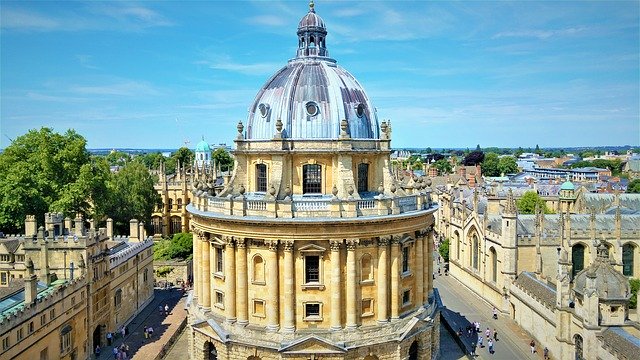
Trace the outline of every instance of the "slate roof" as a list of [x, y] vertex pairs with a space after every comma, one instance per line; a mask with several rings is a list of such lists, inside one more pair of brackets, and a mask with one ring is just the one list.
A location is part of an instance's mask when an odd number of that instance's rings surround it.
[[533, 273], [526, 272], [522, 272], [517, 278], [514, 283], [517, 286], [522, 290], [543, 304], [548, 308], [554, 308], [556, 299], [556, 289], [552, 285], [537, 279]]
[[10, 238], [12, 239], [0, 239], [0, 243], [4, 244], [4, 245], [10, 253], [14, 253], [17, 249], [19, 247], [20, 243], [19, 239], [15, 238]]
[[636, 358], [640, 352], [640, 338], [634, 336], [621, 327], [609, 327], [598, 336], [606, 349], [610, 349], [614, 351], [619, 358], [626, 359], [632, 359]]
[[[608, 193], [600, 193], [594, 194], [591, 193], [582, 195], [587, 209], [594, 209], [598, 212], [609, 212], [612, 208], [615, 213], [615, 195]], [[635, 213], [640, 214], [640, 194], [618, 194], [620, 207], [625, 209], [625, 211], [632, 211]]]

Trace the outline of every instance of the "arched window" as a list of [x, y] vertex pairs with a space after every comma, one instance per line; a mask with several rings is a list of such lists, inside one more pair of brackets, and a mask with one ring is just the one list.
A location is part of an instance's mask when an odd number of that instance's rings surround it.
[[492, 246], [489, 251], [490, 252], [491, 270], [491, 276], [492, 282], [496, 283], [497, 281], [497, 255], [496, 251]]
[[572, 247], [572, 279], [579, 272], [584, 269], [584, 254], [585, 248], [583, 244], [577, 244]]
[[358, 165], [358, 185], [357, 183], [358, 190], [357, 188], [358, 193], [368, 192], [368, 182], [369, 164], [363, 163], [359, 164]]
[[169, 211], [172, 211], [173, 209], [173, 199], [169, 198], [168, 201], [168, 205]]
[[267, 190], [267, 166], [264, 164], [256, 164], [256, 191], [259, 192], [266, 192]]
[[411, 345], [409, 349], [409, 360], [418, 360], [419, 346], [416, 340]]
[[255, 255], [253, 258], [252, 265], [252, 282], [256, 284], [264, 284], [265, 282], [265, 266], [263, 258], [259, 255]]
[[623, 270], [623, 274], [626, 276], [634, 276], [634, 253], [635, 247], [631, 244], [628, 243], [623, 246], [622, 254]]
[[373, 279], [373, 263], [371, 257], [371, 255], [367, 254], [366, 254], [362, 256], [361, 261], [361, 281], [372, 281]]
[[320, 164], [308, 164], [303, 166], [303, 194], [317, 194], [321, 193], [322, 175], [322, 170]]
[[575, 347], [575, 360], [582, 360], [584, 359], [583, 352], [583, 340], [581, 336], [576, 334], [574, 337]]
[[152, 217], [152, 221], [151, 222], [153, 234], [162, 234], [162, 218], [158, 216], [154, 216], [156, 217]]
[[204, 345], [205, 354], [205, 358], [209, 360], [217, 360], [217, 351], [215, 347], [212, 342], [207, 341]]
[[173, 216], [171, 217], [170, 228], [170, 233], [172, 234], [179, 233], [182, 231], [181, 226], [181, 218], [178, 216]]
[[472, 265], [474, 269], [478, 270], [479, 244], [478, 238], [476, 234], [473, 235], [472, 248], [472, 254], [473, 260]]
[[458, 231], [456, 231], [454, 232], [456, 251], [456, 255], [457, 253], [456, 259], [459, 260], [460, 260], [460, 249], [462, 244], [461, 243], [460, 235], [459, 235]]
[[182, 199], [180, 198], [178, 199], [177, 200], [177, 210], [181, 210], [182, 208]]

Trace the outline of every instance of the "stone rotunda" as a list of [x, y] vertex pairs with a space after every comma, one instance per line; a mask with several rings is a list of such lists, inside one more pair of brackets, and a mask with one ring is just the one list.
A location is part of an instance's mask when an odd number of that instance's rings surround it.
[[433, 231], [435, 205], [431, 201], [429, 181], [415, 176], [407, 182], [396, 183], [391, 171], [390, 150], [391, 125], [385, 121], [378, 123], [375, 109], [358, 81], [329, 57], [326, 45], [327, 28], [312, 4], [297, 29], [298, 50], [295, 57], [265, 83], [250, 107], [246, 126], [240, 121], [233, 154], [235, 158], [234, 171], [225, 188], [216, 195], [205, 172], [198, 172], [193, 185], [193, 202], [188, 207], [194, 239], [194, 289], [188, 300], [190, 350], [192, 359], [428, 359], [437, 357], [439, 340], [439, 298], [432, 285]]

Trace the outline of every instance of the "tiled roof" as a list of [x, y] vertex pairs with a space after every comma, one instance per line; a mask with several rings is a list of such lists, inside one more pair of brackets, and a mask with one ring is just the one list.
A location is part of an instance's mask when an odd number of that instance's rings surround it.
[[[640, 352], [640, 339], [626, 331], [624, 328], [618, 327], [610, 327], [602, 332], [599, 337], [604, 346], [605, 349], [612, 350], [618, 358], [625, 359], [637, 359], [638, 355]], [[633, 329], [637, 331], [637, 329]]]

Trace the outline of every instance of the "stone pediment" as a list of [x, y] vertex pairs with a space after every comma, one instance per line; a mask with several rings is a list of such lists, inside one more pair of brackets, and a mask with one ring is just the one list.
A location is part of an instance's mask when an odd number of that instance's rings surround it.
[[210, 319], [205, 321], [203, 320], [198, 320], [194, 322], [191, 326], [196, 330], [220, 342], [225, 343], [229, 342], [229, 334], [213, 320]]
[[299, 248], [299, 251], [302, 252], [324, 252], [327, 250], [326, 249], [322, 247], [315, 244], [310, 244]]
[[282, 347], [279, 352], [286, 354], [342, 354], [346, 352], [344, 344], [340, 343], [334, 343], [328, 340], [312, 335], [310, 335], [296, 340]]

